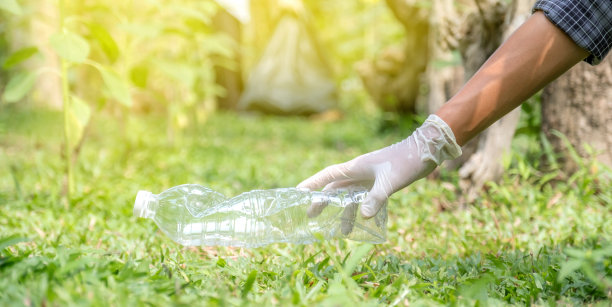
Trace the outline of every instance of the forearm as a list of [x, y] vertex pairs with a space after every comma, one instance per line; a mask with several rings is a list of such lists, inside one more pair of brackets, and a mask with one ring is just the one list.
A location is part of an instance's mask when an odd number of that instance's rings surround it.
[[536, 12], [504, 43], [497, 50], [455, 96], [436, 112], [451, 128], [459, 145], [463, 145], [472, 138], [503, 116], [508, 113], [542, 88], [588, 55], [587, 51], [579, 47], [564, 33], [554, 25], [540, 12]]

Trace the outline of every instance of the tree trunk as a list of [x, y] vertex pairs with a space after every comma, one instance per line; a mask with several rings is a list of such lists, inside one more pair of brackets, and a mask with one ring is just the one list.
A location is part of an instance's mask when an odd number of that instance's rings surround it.
[[576, 171], [577, 163], [567, 155], [567, 149], [561, 138], [552, 134], [552, 130], [557, 130], [567, 137], [571, 144], [582, 157], [589, 157], [584, 144], [590, 145], [595, 151], [595, 157], [603, 164], [612, 167], [612, 59], [609, 55], [603, 62], [595, 67], [583, 62], [578, 64], [549, 85], [543, 90], [541, 98], [542, 108], [542, 124], [541, 128], [551, 143], [555, 151], [565, 153], [561, 160], [563, 169], [569, 172]]
[[[471, 77], [506, 38], [529, 16], [533, 0], [517, 0], [509, 2], [504, 0], [484, 0], [464, 1], [460, 7], [450, 0], [433, 0], [429, 23], [431, 28], [429, 40], [431, 59], [427, 68], [427, 83], [428, 87], [427, 110], [432, 114], [459, 90], [460, 85]], [[501, 119], [463, 147], [463, 156], [447, 163], [445, 167], [454, 169], [462, 166], [459, 172], [461, 179], [460, 184], [470, 199], [476, 196], [486, 181], [499, 179], [503, 171], [501, 158], [510, 148], [511, 142], [520, 114], [520, 109], [516, 109]], [[452, 50], [457, 50], [462, 56], [462, 67], [452, 54]]]
[[[530, 16], [530, 11], [534, 0], [517, 0], [510, 2], [495, 0], [482, 1], [476, 0], [477, 10], [471, 16], [472, 22], [468, 22], [464, 38], [460, 40], [460, 49], [465, 60], [466, 80], [477, 71], [486, 60], [497, 48], [506, 39]], [[500, 179], [503, 173], [502, 157], [509, 152], [513, 136], [520, 117], [520, 108], [517, 108], [493, 124], [466, 146], [465, 152], [469, 153], [473, 152], [475, 146], [475, 152], [468, 157], [464, 156], [459, 160], [464, 163], [459, 172], [461, 179], [460, 184], [468, 201], [474, 199], [487, 181], [496, 181]]]

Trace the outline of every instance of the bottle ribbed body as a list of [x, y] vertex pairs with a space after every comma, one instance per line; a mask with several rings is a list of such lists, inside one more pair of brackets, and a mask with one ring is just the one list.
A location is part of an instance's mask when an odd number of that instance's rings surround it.
[[[359, 206], [367, 192], [340, 192], [332, 194], [320, 192], [313, 192], [289, 188], [250, 191], [229, 199], [217, 192], [199, 185], [188, 184], [172, 188], [158, 195], [154, 195], [146, 206], [146, 212], [153, 212], [147, 216], [155, 221], [162, 231], [180, 244], [189, 246], [214, 245], [256, 247], [274, 243], [294, 243], [305, 244], [314, 242], [321, 238], [343, 238], [380, 244], [386, 240], [386, 206], [372, 219], [364, 220], [358, 212]], [[324, 204], [325, 208], [318, 216], [310, 218], [305, 214], [313, 202]]]

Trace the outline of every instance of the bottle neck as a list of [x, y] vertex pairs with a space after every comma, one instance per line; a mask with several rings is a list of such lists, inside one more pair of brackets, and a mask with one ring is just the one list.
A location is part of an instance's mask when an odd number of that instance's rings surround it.
[[144, 218], [153, 218], [155, 214], [155, 210], [157, 201], [157, 196], [152, 193], [148, 191], [139, 191], [137, 195], [133, 210], [133, 215], [137, 217]]

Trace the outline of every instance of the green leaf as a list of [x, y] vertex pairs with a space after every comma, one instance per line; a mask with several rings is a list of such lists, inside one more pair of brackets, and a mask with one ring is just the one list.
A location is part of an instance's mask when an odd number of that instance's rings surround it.
[[569, 155], [576, 164], [582, 167], [584, 164], [584, 160], [578, 153], [575, 148], [569, 140], [564, 134], [557, 130], [551, 130], [551, 133], [561, 139], [562, 142], [566, 148], [569, 154]]
[[71, 98], [71, 110], [75, 116], [79, 124], [83, 127], [85, 127], [89, 121], [91, 116], [91, 109], [89, 105], [85, 101], [80, 98], [76, 96], [72, 95]]
[[577, 259], [573, 259], [563, 264], [563, 265], [559, 272], [558, 277], [558, 281], [561, 281], [578, 269], [582, 266], [582, 260]]
[[73, 33], [65, 32], [67, 33], [57, 33], [51, 36], [50, 41], [51, 46], [61, 58], [68, 61], [77, 63], [81, 63], [85, 61], [89, 55], [90, 49], [89, 43], [84, 39], [80, 36]]
[[8, 83], [4, 91], [3, 96], [4, 101], [9, 102], [16, 102], [22, 99], [32, 88], [35, 82], [36, 78], [36, 74], [29, 72], [22, 72], [13, 76]]
[[227, 262], [223, 258], [219, 257], [216, 263], [217, 266], [222, 267], [222, 268], [226, 266]]
[[148, 80], [149, 73], [149, 69], [147, 65], [141, 64], [140, 65], [134, 66], [130, 71], [130, 78], [133, 84], [140, 88], [146, 88]]
[[484, 305], [485, 305], [489, 298], [488, 292], [491, 284], [494, 283], [495, 279], [491, 274], [485, 274], [481, 277], [467, 281], [460, 287], [459, 292], [463, 297], [474, 300], [478, 301]]
[[252, 288], [253, 285], [256, 279], [257, 273], [257, 271], [256, 270], [252, 270], [249, 274], [247, 278], [243, 287], [242, 293], [242, 297], [244, 298]]
[[126, 81], [116, 72], [108, 67], [104, 67], [100, 65], [94, 65], [98, 70], [101, 74], [103, 80], [112, 97], [114, 98], [123, 105], [127, 107], [132, 107], [132, 101], [129, 87]]
[[90, 119], [91, 111], [89, 106], [86, 102], [79, 98], [75, 96], [71, 96], [69, 109], [68, 112], [68, 120], [67, 124], [68, 140], [71, 148], [75, 148], [81, 140], [85, 128]]
[[167, 75], [173, 79], [182, 83], [191, 88], [195, 82], [196, 76], [196, 68], [192, 65], [190, 65], [185, 63], [164, 61], [159, 61], [161, 62], [157, 62], [157, 65], [162, 72]]
[[610, 246], [605, 246], [600, 249], [594, 250], [593, 252], [593, 256], [595, 259], [599, 259], [607, 256], [610, 257], [612, 257], [612, 245], [608, 245]]
[[543, 285], [545, 282], [541, 275], [537, 273], [534, 273], [532, 274], [536, 288], [543, 290]]
[[236, 43], [231, 37], [225, 34], [216, 34], [211, 36], [207, 39], [205, 44], [201, 47], [209, 54], [219, 55], [228, 58], [232, 58], [234, 53], [233, 47], [235, 47]]
[[102, 26], [93, 22], [90, 26], [90, 32], [93, 38], [99, 43], [102, 50], [107, 56], [111, 63], [114, 63], [117, 59], [120, 53], [120, 51], [117, 44], [113, 38], [107, 30]]
[[565, 253], [570, 256], [574, 258], [578, 258], [581, 259], [585, 258], [586, 254], [586, 251], [574, 248], [567, 248], [566, 250], [565, 248]]
[[346, 261], [344, 265], [345, 272], [348, 274], [352, 274], [352, 273], [360, 260], [373, 248], [373, 245], [369, 244], [364, 244], [355, 249]]
[[0, 239], [0, 251], [1, 251], [10, 246], [18, 243], [23, 242], [29, 241], [29, 239], [25, 237], [21, 237], [17, 235], [10, 235], [12, 236], [5, 237]]
[[321, 281], [319, 281], [314, 285], [316, 286], [313, 286], [305, 297], [305, 301], [308, 301], [318, 293], [319, 293], [321, 289], [325, 283]]
[[4, 69], [9, 69], [22, 62], [28, 59], [34, 55], [38, 53], [38, 49], [35, 47], [26, 47], [15, 52], [8, 57], [4, 63], [3, 66]]
[[162, 27], [157, 24], [150, 24], [132, 23], [122, 24], [121, 28], [125, 31], [138, 37], [142, 38], [146, 38], [150, 39], [156, 37], [160, 34]]
[[605, 289], [605, 285], [602, 281], [601, 279], [595, 271], [593, 264], [585, 261], [586, 262], [582, 262], [581, 269], [585, 276], [592, 282], [596, 284], [599, 288], [604, 289]]
[[0, 9], [1, 9], [16, 15], [20, 15], [22, 14], [22, 10], [20, 6], [17, 2], [16, 0], [1, 0], [0, 3]]
[[210, 24], [211, 18], [206, 14], [197, 9], [194, 9], [194, 7], [185, 5], [176, 4], [171, 6], [169, 10], [171, 11], [173, 16], [179, 16], [182, 18], [193, 18], [202, 22], [206, 24]]

